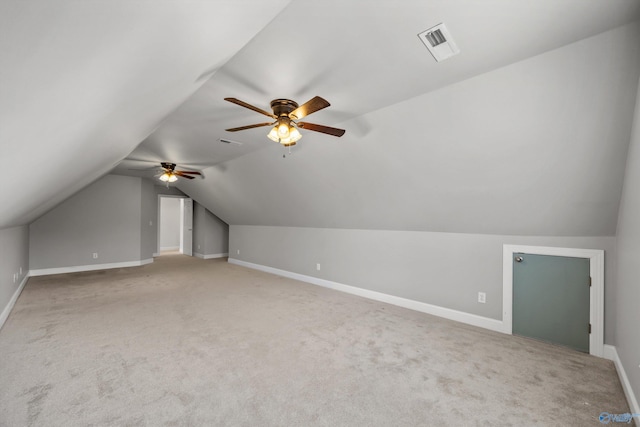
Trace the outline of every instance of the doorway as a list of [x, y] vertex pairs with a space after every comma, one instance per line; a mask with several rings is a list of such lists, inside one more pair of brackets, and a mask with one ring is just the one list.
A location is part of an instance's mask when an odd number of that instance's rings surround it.
[[192, 256], [193, 228], [193, 203], [192, 199], [181, 196], [158, 195], [158, 208], [157, 251], [156, 256], [168, 253], [174, 253], [178, 252], [182, 254]]
[[[552, 257], [550, 261], [556, 261], [553, 257], [579, 258], [588, 262], [589, 274], [591, 281], [588, 303], [589, 309], [589, 320], [587, 326], [591, 323], [591, 332], [588, 336], [588, 350], [589, 354], [602, 357], [604, 348], [604, 250], [526, 246], [513, 245], [503, 245], [503, 319], [504, 333], [514, 334], [514, 269], [514, 264], [520, 264], [513, 261], [519, 256], [529, 258], [529, 255], [542, 255]], [[538, 313], [532, 317], [542, 317], [548, 314]], [[516, 304], [515, 308], [520, 309]], [[531, 258], [532, 263], [535, 258]]]

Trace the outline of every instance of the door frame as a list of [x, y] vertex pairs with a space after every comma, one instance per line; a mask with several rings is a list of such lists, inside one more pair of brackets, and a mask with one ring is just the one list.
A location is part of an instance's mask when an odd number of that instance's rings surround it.
[[[157, 213], [156, 226], [157, 224], [156, 231], [156, 248], [157, 252], [153, 254], [154, 258], [160, 255], [161, 251], [160, 243], [161, 239], [161, 232], [160, 228], [161, 218], [161, 198], [169, 198], [184, 199], [189, 197], [185, 195], [165, 194], [161, 193], [157, 195]], [[180, 215], [182, 215], [182, 207], [180, 207]], [[180, 227], [182, 230], [182, 222], [180, 219]]]
[[[193, 256], [193, 199], [188, 197], [184, 197], [180, 199], [180, 253], [184, 255]], [[185, 224], [188, 217], [189, 226], [188, 230], [190, 234], [188, 245], [186, 244], [186, 240], [185, 235], [187, 230], [186, 229]], [[190, 215], [185, 215], [186, 211], [186, 201], [189, 201], [190, 207]]]
[[604, 250], [570, 248], [512, 245], [504, 244], [503, 249], [503, 322], [504, 332], [511, 335], [513, 323], [513, 264], [514, 254], [519, 253], [580, 258], [587, 258], [590, 262], [590, 275], [592, 282], [590, 290], [590, 321], [592, 328], [589, 338], [589, 354], [603, 358], [604, 346]]

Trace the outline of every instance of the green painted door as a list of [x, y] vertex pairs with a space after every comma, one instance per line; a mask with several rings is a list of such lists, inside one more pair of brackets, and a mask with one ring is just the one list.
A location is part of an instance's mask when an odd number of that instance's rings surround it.
[[513, 267], [513, 334], [529, 337], [572, 348], [584, 352], [589, 352], [590, 284], [590, 260], [586, 258], [579, 258], [525, 254], [514, 254]]

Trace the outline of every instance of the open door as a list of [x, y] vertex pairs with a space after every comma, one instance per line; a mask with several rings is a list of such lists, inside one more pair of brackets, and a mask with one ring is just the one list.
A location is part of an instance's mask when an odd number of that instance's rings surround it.
[[180, 235], [180, 253], [187, 255], [192, 256], [193, 228], [193, 201], [189, 198], [182, 198], [180, 204], [180, 220], [181, 224]]

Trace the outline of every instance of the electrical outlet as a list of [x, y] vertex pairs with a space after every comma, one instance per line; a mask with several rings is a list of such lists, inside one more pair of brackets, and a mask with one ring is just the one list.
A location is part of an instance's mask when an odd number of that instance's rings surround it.
[[97, 259], [98, 257], [98, 253], [93, 253], [93, 259]]
[[200, 249], [200, 245], [197, 245], [197, 249], [199, 250]]
[[481, 303], [486, 303], [486, 293], [484, 292], [478, 292], [478, 302]]
[[153, 221], [149, 221], [149, 226], [153, 226]]
[[23, 271], [22, 267], [20, 267], [19, 272], [20, 275], [22, 275], [22, 269]]
[[320, 263], [318, 263], [316, 264], [316, 268], [319, 272], [321, 270], [321, 266]]
[[240, 251], [239, 248], [237, 251], [237, 255], [240, 255]]

